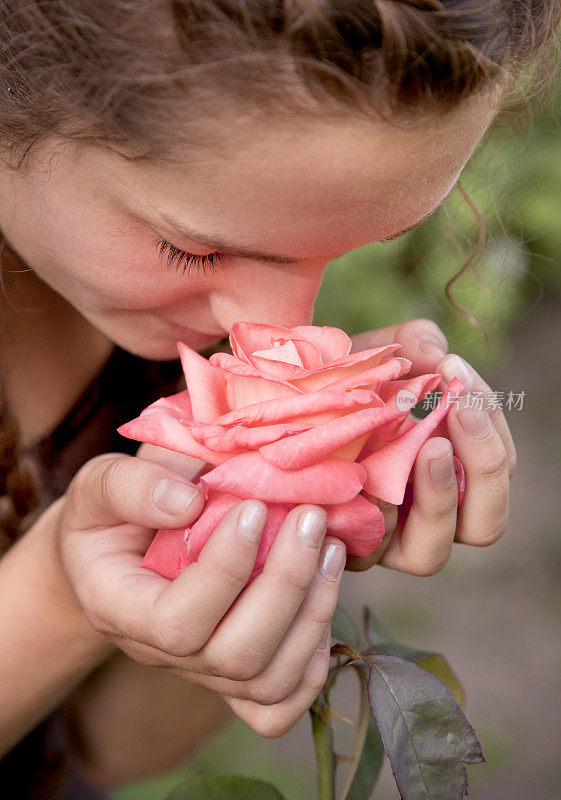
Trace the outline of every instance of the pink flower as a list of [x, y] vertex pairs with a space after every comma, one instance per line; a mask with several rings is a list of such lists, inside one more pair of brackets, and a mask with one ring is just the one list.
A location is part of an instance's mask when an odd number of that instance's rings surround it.
[[[403, 407], [404, 396], [414, 406], [439, 384], [440, 373], [400, 380], [411, 368], [410, 360], [393, 355], [402, 345], [394, 343], [349, 355], [352, 341], [343, 331], [332, 327], [301, 326], [293, 328], [236, 322], [231, 329], [230, 342], [233, 355], [217, 353], [208, 360], [182, 343], [177, 342], [188, 389], [149, 405], [138, 417], [117, 429], [124, 436], [202, 459], [214, 467], [199, 479], [208, 499], [202, 514], [189, 530], [158, 530], [142, 564], [172, 580], [197, 557], [220, 519], [239, 499], [256, 498], [268, 503], [269, 513], [251, 579], [260, 572], [279, 527], [291, 508], [300, 503], [322, 505], [328, 513], [327, 531], [345, 542], [348, 554], [367, 556], [379, 546], [384, 534], [384, 518], [377, 506], [365, 498], [365, 494], [399, 505], [403, 517], [412, 501], [407, 486], [417, 453], [448, 413], [451, 403], [464, 389], [458, 378], [451, 381], [439, 404], [421, 422], [409, 417], [409, 404]], [[464, 476], [460, 461], [454, 456], [461, 503], [464, 491]]]

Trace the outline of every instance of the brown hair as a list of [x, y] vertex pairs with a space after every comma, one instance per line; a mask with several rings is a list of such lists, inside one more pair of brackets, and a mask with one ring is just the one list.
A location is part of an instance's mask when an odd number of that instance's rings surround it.
[[[268, 118], [298, 125], [303, 115], [325, 119], [333, 111], [401, 121], [448, 110], [476, 91], [511, 85], [524, 66], [532, 62], [550, 39], [560, 13], [559, 2], [551, 0], [4, 0], [0, 5], [0, 139], [7, 153], [6, 164], [20, 169], [33, 147], [49, 136], [93, 141], [135, 158], [172, 159], [217, 130], [212, 117], [228, 118], [229, 122]], [[14, 419], [0, 397], [0, 523], [11, 540], [17, 536], [20, 518], [31, 508], [36, 494], [26, 488], [31, 480], [24, 468]]]

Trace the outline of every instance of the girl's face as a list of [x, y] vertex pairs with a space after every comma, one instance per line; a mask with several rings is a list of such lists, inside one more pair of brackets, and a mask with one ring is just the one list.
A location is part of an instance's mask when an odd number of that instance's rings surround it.
[[[488, 97], [472, 98], [452, 113], [405, 127], [343, 119], [289, 131], [269, 123], [227, 140], [222, 133], [219, 146], [206, 145], [184, 163], [174, 166], [127, 160], [99, 146], [48, 141], [36, 152], [25, 171], [0, 173], [0, 227], [9, 242], [34, 272], [112, 341], [131, 352], [149, 359], [176, 359], [178, 338], [198, 350], [224, 337], [236, 320], [291, 326], [311, 323], [314, 303], [327, 264], [337, 256], [368, 243], [398, 235], [427, 217], [451, 191], [464, 165], [498, 108], [499, 102]], [[186, 260], [181, 251], [200, 256], [182, 275]], [[212, 265], [201, 268], [201, 256], [218, 253]]]

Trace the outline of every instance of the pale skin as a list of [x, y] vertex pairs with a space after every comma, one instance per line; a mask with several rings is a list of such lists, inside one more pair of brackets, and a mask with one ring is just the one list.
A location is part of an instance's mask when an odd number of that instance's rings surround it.
[[[0, 173], [0, 229], [30, 270], [3, 274], [1, 363], [7, 394], [28, 444], [50, 433], [117, 345], [147, 359], [175, 359], [177, 338], [200, 350], [202, 338], [185, 330], [180, 336], [165, 320], [221, 339], [236, 320], [292, 326], [311, 323], [314, 303], [327, 264], [338, 255], [417, 225], [444, 200], [501, 103], [496, 95], [470, 99], [449, 115], [398, 128], [381, 122], [340, 120], [288, 130], [270, 124], [209, 144], [190, 162], [171, 164], [130, 161], [98, 146], [48, 141], [36, 150], [24, 171]], [[42, 550], [52, 567], [46, 592], [19, 599], [18, 615], [28, 622], [27, 636], [2, 618], [10, 604], [0, 602], [0, 627], [5, 665], [12, 677], [0, 690], [7, 720], [0, 729], [0, 750], [9, 749], [75, 685], [72, 703], [85, 743], [84, 768], [99, 783], [110, 784], [160, 771], [174, 764], [228, 717], [227, 705], [262, 736], [278, 736], [290, 729], [312, 703], [328, 674], [330, 621], [338, 596], [345, 556], [343, 543], [325, 535], [325, 513], [307, 505], [293, 510], [280, 531], [262, 575], [243, 591], [257, 551], [264, 510], [260, 502], [243, 501], [221, 522], [199, 560], [172, 583], [137, 567], [156, 527], [186, 527], [200, 514], [203, 499], [192, 484], [201, 463], [144, 445], [137, 458], [107, 454], [87, 462], [69, 488], [0, 564], [0, 584], [10, 589]], [[433, 437], [421, 449], [414, 467], [414, 503], [403, 530], [395, 530], [397, 508], [384, 509], [387, 537], [369, 559], [348, 558], [349, 569], [366, 569], [374, 563], [418, 575], [431, 575], [446, 565], [453, 541], [479, 546], [493, 543], [507, 527], [509, 479], [516, 465], [516, 452], [501, 409], [481, 413], [488, 430], [475, 439], [462, 430], [460, 407], [448, 414], [449, 438]], [[448, 354], [444, 333], [430, 320], [420, 319], [356, 336], [354, 349], [400, 341], [400, 354], [413, 362], [411, 375], [439, 371], [450, 381], [459, 358]], [[217, 249], [202, 242], [203, 235], [273, 257], [230, 255], [218, 271], [188, 277], [166, 267], [155, 246], [160, 238], [189, 253], [205, 255]], [[179, 479], [191, 504], [177, 515], [164, 512], [150, 500], [161, 478]], [[452, 444], [466, 471], [466, 496], [458, 514], [456, 480], [444, 471]], [[153, 696], [148, 728], [141, 726], [135, 697]], [[491, 390], [473, 368], [463, 362], [476, 389]], [[48, 596], [53, 604], [48, 624], [36, 612]], [[44, 661], [54, 634], [60, 643], [56, 659]], [[184, 236], [163, 218], [172, 218], [198, 235]], [[432, 480], [429, 464], [440, 459], [441, 483]], [[95, 681], [83, 683], [88, 671], [107, 660]], [[304, 516], [314, 540], [298, 535]], [[253, 509], [252, 520], [241, 523], [246, 510]], [[66, 655], [65, 641], [79, 643]], [[326, 560], [336, 569], [326, 576]]]

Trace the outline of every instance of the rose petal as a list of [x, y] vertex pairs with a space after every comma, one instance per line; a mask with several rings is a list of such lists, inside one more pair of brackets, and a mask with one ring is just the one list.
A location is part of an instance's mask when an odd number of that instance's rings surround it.
[[161, 575], [169, 580], [174, 580], [183, 570], [187, 566], [183, 558], [183, 530], [160, 529], [156, 533], [140, 565]]
[[320, 414], [325, 412], [336, 411], [343, 411], [374, 402], [378, 405], [384, 405], [375, 392], [359, 389], [354, 390], [340, 390], [315, 393], [293, 395], [262, 402], [236, 409], [218, 418], [216, 422], [223, 425], [242, 424], [246, 425], [275, 423], [294, 418]]
[[385, 532], [385, 523], [383, 514], [378, 507], [361, 495], [358, 495], [350, 501], [343, 504], [328, 506], [327, 533], [342, 540], [345, 544], [349, 555], [368, 556], [378, 547], [382, 540]]
[[[357, 411], [335, 419], [306, 431], [264, 446], [259, 449], [262, 456], [270, 463], [285, 470], [300, 470], [326, 458], [344, 446], [358, 439], [389, 420], [407, 416], [407, 412], [401, 412], [394, 407], [379, 407]], [[360, 452], [361, 445], [355, 456]]]
[[232, 427], [213, 425], [192, 427], [191, 431], [194, 438], [206, 447], [214, 451], [222, 453], [230, 453], [235, 450], [246, 449], [256, 450], [262, 446], [276, 441], [281, 438], [294, 435], [310, 428], [308, 424], [300, 424], [295, 421], [260, 427], [247, 427], [240, 425]]
[[117, 429], [122, 436], [130, 439], [155, 445], [201, 459], [215, 465], [219, 464], [229, 458], [232, 453], [216, 453], [195, 440], [190, 429], [191, 420], [179, 419], [176, 415], [182, 413], [180, 409], [173, 407], [163, 399], [157, 401], [149, 406], [136, 418], [124, 424]]
[[352, 374], [346, 375], [333, 383], [329, 384], [329, 390], [347, 389], [367, 387], [372, 388], [383, 382], [394, 380], [409, 371], [411, 366], [412, 362], [407, 359], [395, 357], [386, 360], [376, 366], [363, 371], [355, 370]]
[[460, 395], [464, 385], [455, 377], [447, 387], [437, 407], [407, 432], [395, 439], [360, 462], [366, 468], [368, 476], [364, 488], [367, 493], [386, 501], [398, 505], [402, 504], [408, 478], [419, 450], [439, 423], [451, 408], [451, 399]]
[[[328, 386], [331, 390], [332, 385], [343, 379], [368, 370], [383, 363], [383, 359], [401, 346], [398, 343], [352, 354], [336, 362], [331, 363], [294, 380], [294, 384], [308, 391], [318, 391]], [[336, 388], [345, 388], [337, 386]]]
[[201, 478], [201, 482], [210, 488], [234, 494], [242, 498], [255, 498], [268, 502], [300, 504], [305, 503], [328, 505], [348, 502], [360, 492], [365, 478], [365, 469], [355, 462], [344, 461], [339, 459], [328, 459], [300, 470], [283, 470], [269, 463], [257, 452], [251, 452], [233, 457], [206, 474]]
[[412, 394], [412, 399], [411, 408], [422, 400], [425, 396], [436, 388], [439, 383], [441, 378], [441, 374], [433, 374], [429, 373], [404, 380], [392, 380], [381, 386], [378, 393], [383, 400], [388, 404], [397, 405], [401, 410], [405, 410], [405, 403], [407, 399], [407, 393]]
[[348, 335], [343, 331], [337, 328], [329, 326], [298, 326], [292, 329], [294, 333], [301, 335], [305, 339], [314, 343], [321, 355], [323, 363], [326, 364], [348, 356], [352, 346], [352, 341]]
[[192, 417], [197, 421], [209, 422], [229, 410], [226, 394], [226, 388], [223, 376], [219, 370], [215, 368], [203, 357], [182, 342], [177, 343], [192, 408]]

